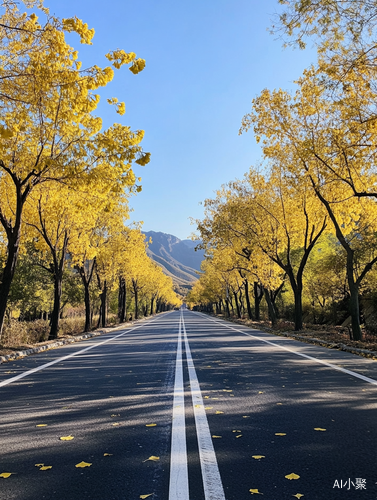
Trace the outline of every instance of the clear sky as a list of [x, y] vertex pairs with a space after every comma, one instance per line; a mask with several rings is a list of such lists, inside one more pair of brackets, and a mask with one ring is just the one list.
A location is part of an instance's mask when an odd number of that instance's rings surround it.
[[[202, 200], [213, 197], [216, 189], [230, 180], [242, 177], [249, 167], [260, 160], [261, 152], [251, 131], [239, 137], [238, 132], [242, 118], [251, 108], [251, 100], [265, 88], [293, 89], [293, 82], [315, 58], [314, 50], [301, 51], [282, 48], [282, 42], [268, 32], [274, 15], [279, 9], [278, 0], [63, 0], [45, 0], [45, 5], [59, 17], [79, 17], [96, 30], [92, 48], [80, 45], [76, 36], [70, 40], [84, 64], [109, 65], [103, 54], [119, 47], [146, 60], [146, 69], [136, 76], [125, 68], [116, 73], [114, 81], [100, 92], [102, 99], [98, 113], [103, 117], [106, 127], [118, 121], [134, 129], [145, 129], [144, 149], [151, 152], [151, 162], [145, 167], [137, 167], [134, 172], [142, 177], [143, 191], [131, 199], [132, 220], [144, 221], [143, 230], [169, 233], [184, 239], [195, 230], [188, 218], [202, 218], [203, 212]], [[117, 97], [126, 103], [126, 114], [121, 118], [106, 102], [107, 97]]]

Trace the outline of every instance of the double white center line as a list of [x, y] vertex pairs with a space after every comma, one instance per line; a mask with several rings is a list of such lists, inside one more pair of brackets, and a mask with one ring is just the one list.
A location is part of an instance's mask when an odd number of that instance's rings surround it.
[[194, 413], [202, 475], [205, 500], [225, 500], [224, 492], [209, 428], [208, 422], [204, 407], [202, 396], [191, 353], [187, 336], [182, 311], [181, 313], [179, 327], [176, 362], [173, 410], [170, 477], [169, 494], [169, 500], [189, 500], [188, 472], [184, 396], [182, 350], [182, 339], [184, 340]]

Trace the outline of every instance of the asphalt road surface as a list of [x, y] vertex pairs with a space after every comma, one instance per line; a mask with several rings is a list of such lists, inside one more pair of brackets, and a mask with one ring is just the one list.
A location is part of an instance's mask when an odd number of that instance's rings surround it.
[[281, 500], [299, 498], [304, 500], [377, 499], [377, 421], [376, 417], [377, 363], [348, 353], [306, 344], [243, 327], [185, 310], [167, 313], [86, 341], [0, 365], [0, 500], [138, 500], [244, 500], [248, 499]]

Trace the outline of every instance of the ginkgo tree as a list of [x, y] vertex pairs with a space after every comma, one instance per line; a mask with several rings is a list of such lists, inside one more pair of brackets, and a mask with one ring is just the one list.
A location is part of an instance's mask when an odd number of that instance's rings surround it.
[[[94, 92], [100, 87], [106, 85], [113, 79], [114, 71], [126, 63], [132, 72], [137, 73], [144, 68], [145, 62], [134, 54], [118, 50], [110, 52], [106, 56], [113, 66], [102, 68], [96, 65], [82, 70], [77, 52], [65, 40], [65, 32], [77, 32], [82, 43], [90, 44], [95, 32], [79, 19], [75, 18], [61, 20], [50, 16], [48, 11], [39, 3], [44, 21], [40, 22], [37, 15], [21, 13], [14, 2], [4, 2], [4, 12], [0, 19], [0, 67], [2, 75], [0, 82], [0, 220], [6, 256], [0, 282], [0, 330], [1, 334], [8, 296], [19, 252], [25, 203], [36, 186], [56, 181], [75, 184], [78, 178], [93, 175], [109, 175], [115, 178], [126, 177], [131, 185], [137, 182], [131, 167], [133, 160], [145, 165], [149, 160], [149, 153], [143, 153], [140, 144], [143, 137], [143, 131], [132, 132], [128, 127], [117, 124], [102, 132], [102, 119], [93, 115], [99, 101], [99, 95]], [[124, 105], [113, 98], [110, 102], [120, 114], [124, 114]], [[28, 7], [37, 2], [27, 2]]]

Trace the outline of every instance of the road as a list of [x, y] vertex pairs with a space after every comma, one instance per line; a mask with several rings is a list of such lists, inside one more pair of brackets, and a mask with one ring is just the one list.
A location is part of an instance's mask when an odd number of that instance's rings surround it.
[[351, 354], [272, 335], [185, 310], [166, 313], [96, 338], [0, 365], [0, 474], [13, 473], [8, 477], [0, 477], [0, 500], [138, 500], [241, 500], [255, 498], [278, 500], [297, 498], [317, 500], [357, 499], [370, 500], [377, 498], [377, 432], [376, 419], [377, 363]]

